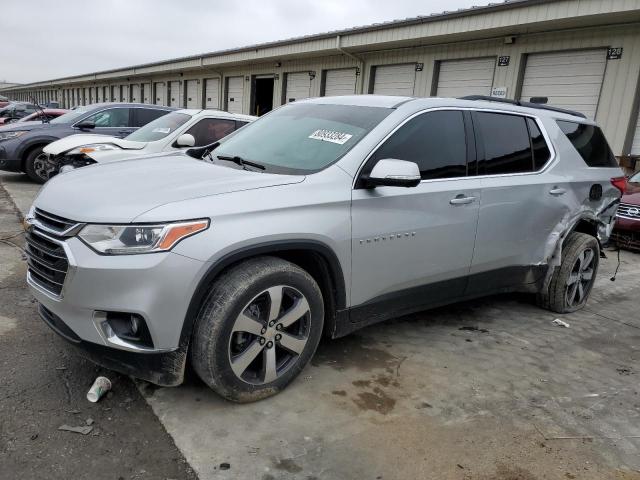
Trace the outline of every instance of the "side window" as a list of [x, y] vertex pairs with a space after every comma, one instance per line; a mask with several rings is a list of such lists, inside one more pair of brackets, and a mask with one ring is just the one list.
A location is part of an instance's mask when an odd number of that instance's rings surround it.
[[208, 145], [217, 141], [235, 130], [235, 122], [231, 120], [226, 120], [209, 118], [200, 120], [187, 131], [185, 133], [193, 135], [195, 139], [195, 146], [201, 146]]
[[129, 108], [114, 108], [112, 109], [106, 110], [99, 112], [84, 119], [84, 121], [90, 121], [95, 123], [96, 127], [129, 127]]
[[551, 154], [545, 139], [535, 121], [531, 118], [527, 118], [527, 123], [529, 131], [533, 153], [534, 170], [536, 171], [541, 170], [550, 158]]
[[248, 124], [250, 122], [240, 121], [235, 121], [235, 128], [238, 129]]
[[517, 115], [482, 112], [475, 112], [473, 116], [477, 142], [484, 147], [484, 155], [479, 160], [478, 171], [479, 175], [491, 175], [528, 172], [532, 172], [532, 153], [528, 130], [525, 118]]
[[467, 176], [466, 144], [465, 127], [462, 111], [435, 111], [420, 115], [410, 120], [392, 135], [373, 155], [369, 165], [373, 166], [377, 160], [391, 158], [416, 162], [420, 169], [422, 179], [431, 179], [461, 177]]
[[560, 128], [576, 149], [585, 162], [590, 167], [618, 167], [618, 164], [601, 130], [597, 126], [583, 124], [567, 121], [562, 121], [558, 120], [557, 122]]
[[137, 108], [133, 110], [135, 115], [133, 125], [135, 127], [141, 127], [154, 120], [169, 113], [167, 110], [155, 109]]

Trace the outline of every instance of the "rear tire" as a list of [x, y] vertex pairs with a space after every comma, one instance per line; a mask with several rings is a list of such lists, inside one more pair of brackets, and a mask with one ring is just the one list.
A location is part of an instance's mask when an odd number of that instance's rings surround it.
[[222, 275], [211, 288], [201, 307], [192, 336], [191, 363], [198, 376], [211, 388], [226, 399], [241, 403], [259, 400], [276, 394], [296, 378], [313, 356], [320, 340], [323, 328], [324, 310], [322, 294], [316, 282], [306, 271], [291, 263], [275, 257], [257, 257], [238, 264]]
[[560, 266], [556, 267], [551, 279], [548, 291], [540, 293], [538, 297], [538, 302], [540, 306], [557, 313], [570, 313], [583, 308], [586, 304], [596, 278], [600, 256], [600, 250], [598, 240], [592, 236], [583, 233], [573, 232], [568, 237], [563, 247], [562, 254], [562, 262]]
[[44, 146], [40, 146], [32, 149], [28, 154], [25, 159], [24, 170], [30, 179], [35, 182], [40, 184], [44, 184], [49, 178], [43, 174], [43, 170], [38, 164], [38, 157], [43, 154], [43, 150]]

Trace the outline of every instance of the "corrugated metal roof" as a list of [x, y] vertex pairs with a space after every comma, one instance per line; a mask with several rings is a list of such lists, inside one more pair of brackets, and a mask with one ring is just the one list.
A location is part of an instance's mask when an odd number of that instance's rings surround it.
[[125, 75], [127, 71], [170, 64], [176, 62], [183, 62], [191, 60], [237, 53], [286, 45], [314, 40], [319, 40], [344, 35], [367, 32], [424, 23], [433, 22], [464, 16], [542, 3], [550, 3], [555, 0], [507, 0], [500, 2], [449, 11], [434, 13], [427, 15], [406, 18], [330, 31], [322, 33], [312, 34], [269, 42], [181, 57], [131, 66], [123, 67], [35, 82], [20, 85], [19, 87], [27, 87], [38, 84], [49, 83], [82, 78], [87, 76], [102, 75], [119, 72]]

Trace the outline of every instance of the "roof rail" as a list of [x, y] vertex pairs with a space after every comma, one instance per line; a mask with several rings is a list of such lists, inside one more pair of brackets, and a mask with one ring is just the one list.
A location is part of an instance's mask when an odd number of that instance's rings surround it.
[[549, 106], [545, 104], [514, 100], [494, 97], [481, 95], [470, 95], [459, 98], [463, 100], [484, 101], [502, 103], [510, 104], [523, 107], [539, 109], [558, 112], [584, 118], [588, 118], [583, 113], [561, 108]]

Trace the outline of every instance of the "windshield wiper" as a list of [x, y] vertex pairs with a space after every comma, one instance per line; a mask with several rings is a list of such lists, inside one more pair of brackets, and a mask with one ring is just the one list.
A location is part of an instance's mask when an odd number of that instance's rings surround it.
[[245, 170], [247, 170], [246, 166], [250, 166], [261, 170], [265, 170], [265, 166], [260, 164], [249, 161], [237, 156], [217, 155], [218, 159], [226, 161], [230, 161], [240, 166]]

